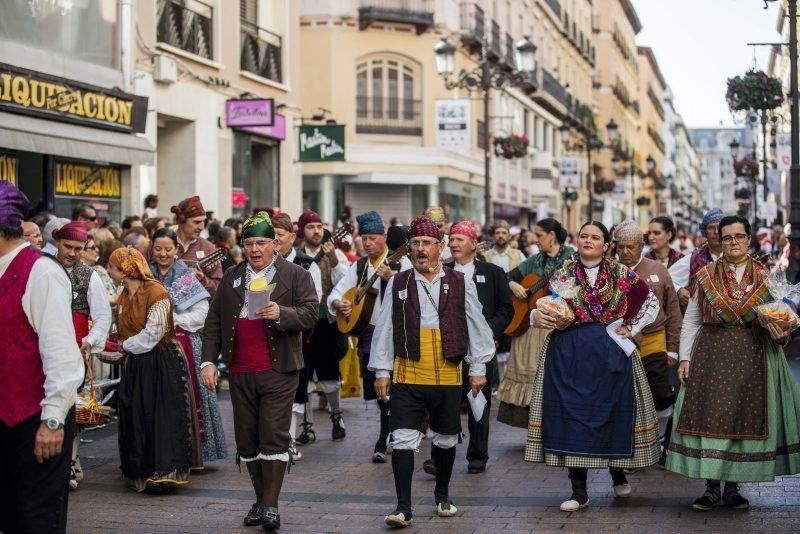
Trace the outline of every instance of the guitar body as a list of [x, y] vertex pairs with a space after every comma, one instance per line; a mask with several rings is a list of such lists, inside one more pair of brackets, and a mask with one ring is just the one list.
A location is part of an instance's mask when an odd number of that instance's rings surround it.
[[[530, 292], [529, 295], [526, 299], [520, 299], [512, 294], [512, 301], [514, 309], [514, 315], [504, 333], [516, 337], [525, 333], [530, 326], [530, 312], [535, 308], [537, 300], [546, 295], [548, 285], [543, 276], [533, 273], [524, 277], [520, 284], [524, 288]], [[532, 294], [530, 291], [532, 288], [536, 288]]]
[[357, 337], [369, 324], [374, 309], [378, 294], [378, 289], [370, 287], [359, 301], [357, 295], [360, 287], [353, 287], [343, 294], [343, 300], [349, 300], [352, 304], [352, 309], [350, 315], [346, 317], [340, 313], [337, 314], [337, 326], [340, 332], [346, 335]]

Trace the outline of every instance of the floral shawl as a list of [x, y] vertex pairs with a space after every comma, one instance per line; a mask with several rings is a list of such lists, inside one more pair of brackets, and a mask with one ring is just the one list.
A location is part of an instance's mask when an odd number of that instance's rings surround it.
[[[671, 267], [679, 260], [685, 255], [674, 248], [670, 247], [669, 250], [669, 254], [667, 268]], [[646, 258], [660, 262], [656, 255], [655, 251], [650, 249], [645, 256]]]
[[731, 290], [736, 278], [731, 279], [733, 273], [722, 258], [700, 269], [697, 275], [697, 286], [701, 291], [697, 292], [698, 301], [705, 323], [718, 324], [722, 323], [740, 326], [747, 326], [757, 318], [756, 307], [760, 305], [774, 300], [766, 286], [765, 281], [769, 273], [768, 269], [759, 263], [749, 259], [742, 282], [747, 284], [739, 293]]
[[643, 307], [650, 292], [649, 287], [633, 270], [614, 260], [602, 259], [594, 285], [590, 286], [585, 267], [579, 260], [570, 259], [553, 276], [551, 281], [565, 283], [571, 280], [574, 288], [564, 299], [574, 312], [576, 325], [593, 322], [609, 324], [623, 317], [627, 324], [635, 321]]
[[175, 312], [179, 314], [184, 312], [197, 302], [212, 298], [208, 292], [197, 279], [192, 270], [182, 260], [178, 259], [164, 277], [162, 278], [158, 267], [155, 261], [151, 262], [150, 267], [154, 277], [162, 283], [169, 293]]

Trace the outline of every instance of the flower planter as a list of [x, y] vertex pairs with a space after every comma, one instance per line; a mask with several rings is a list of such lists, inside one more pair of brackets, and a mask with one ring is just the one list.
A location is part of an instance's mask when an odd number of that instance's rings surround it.
[[644, 196], [641, 197], [637, 197], [636, 200], [636, 205], [639, 206], [649, 206], [651, 198]]
[[499, 157], [504, 157], [508, 159], [519, 158], [526, 156], [528, 153], [529, 140], [527, 136], [523, 135], [512, 135], [509, 137], [494, 137], [494, 148], [495, 154]]
[[758, 162], [750, 157], [746, 156], [739, 160], [735, 160], [733, 165], [736, 176], [743, 177], [753, 177], [758, 175], [759, 169]]
[[780, 80], [769, 76], [762, 71], [750, 70], [742, 76], [737, 76], [728, 79], [727, 84], [726, 100], [731, 111], [766, 110], [777, 108], [784, 102], [782, 84]]

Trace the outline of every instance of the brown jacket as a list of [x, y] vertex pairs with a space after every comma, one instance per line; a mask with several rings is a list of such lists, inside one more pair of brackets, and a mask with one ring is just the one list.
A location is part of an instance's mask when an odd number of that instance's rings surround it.
[[[272, 366], [275, 371], [283, 373], [295, 371], [304, 367], [301, 336], [303, 331], [314, 327], [317, 320], [319, 302], [311, 276], [305, 269], [286, 260], [278, 253], [273, 281], [277, 285], [271, 296], [271, 300], [280, 306], [280, 322], [264, 321], [269, 339]], [[224, 362], [229, 365], [233, 358], [236, 326], [244, 302], [246, 261], [226, 272], [211, 302], [202, 335], [203, 342], [202, 361], [215, 363], [220, 353]]]
[[659, 313], [655, 321], [643, 329], [642, 334], [648, 334], [665, 329], [668, 352], [678, 353], [682, 320], [677, 293], [668, 270], [659, 262], [646, 258], [642, 258], [640, 263], [634, 269], [640, 278], [645, 281], [659, 301], [660, 307]]
[[[201, 237], [193, 241], [185, 250], [182, 243], [179, 240], [178, 249], [178, 258], [183, 260], [188, 266], [193, 267], [203, 258], [207, 257], [217, 249], [211, 242]], [[213, 297], [220, 283], [223, 273], [221, 262], [214, 266], [203, 271], [204, 276], [201, 282], [204, 287], [210, 294]]]

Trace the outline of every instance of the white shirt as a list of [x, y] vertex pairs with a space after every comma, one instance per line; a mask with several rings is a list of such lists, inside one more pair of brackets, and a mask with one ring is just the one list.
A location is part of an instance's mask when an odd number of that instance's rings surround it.
[[[309, 267], [308, 271], [314, 283], [318, 302], [322, 300], [322, 284], [320, 268], [316, 262], [312, 262]], [[293, 247], [290, 252], [285, 258], [287, 262], [293, 263], [295, 258], [297, 255], [297, 250]]]
[[173, 316], [175, 326], [183, 329], [191, 333], [195, 333], [203, 328], [209, 309], [209, 299], [204, 299], [195, 303], [183, 312], [179, 313], [174, 311]]
[[146, 218], [154, 218], [158, 217], [158, 213], [156, 208], [145, 208], [144, 211]]
[[[336, 256], [338, 261], [337, 265], [331, 271], [331, 283], [333, 287], [346, 275], [349, 268], [349, 262], [347, 258], [341, 250], [335, 249]], [[314, 251], [306, 247], [304, 251], [308, 256], [314, 257], [320, 252], [321, 247]]]
[[[138, 333], [130, 337], [123, 342], [122, 347], [125, 351], [135, 355], [150, 352], [162, 339], [169, 329], [168, 316], [171, 311], [171, 303], [168, 297], [155, 302], [148, 311], [145, 327]], [[125, 312], [120, 306], [117, 313], [121, 314]]]
[[[483, 315], [482, 306], [478, 299], [476, 284], [470, 279], [465, 278], [465, 305], [469, 343], [465, 362], [470, 365], [469, 376], [485, 376], [485, 364], [491, 360], [495, 353], [495, 348], [493, 334]], [[395, 359], [393, 336], [392, 289], [395, 278], [391, 278], [385, 292], [387, 297], [381, 307], [372, 340], [368, 368], [374, 371], [377, 378], [388, 378]], [[420, 307], [420, 328], [439, 328], [439, 301], [441, 280], [444, 276], [444, 272], [441, 268], [435, 278], [430, 282], [418, 271], [414, 270], [412, 282], [417, 284]], [[431, 302], [423, 287], [427, 289], [436, 305]]]
[[[89, 306], [89, 313], [92, 323], [92, 327], [87, 335], [83, 338], [82, 342], [88, 342], [91, 346], [92, 352], [99, 352], [104, 348], [106, 340], [112, 324], [112, 312], [105, 287], [98, 273], [93, 271], [91, 275], [87, 292], [87, 298]], [[67, 270], [71, 273], [71, 268]]]
[[518, 253], [522, 262], [526, 259], [525, 254], [517, 249], [513, 249], [511, 246], [507, 245], [505, 251], [501, 252], [494, 248], [490, 256], [490, 261], [501, 268], [507, 273], [511, 270], [511, 255]]
[[[688, 288], [690, 278], [691, 254], [687, 254], [680, 259], [668, 269], [676, 290], [682, 288]], [[715, 261], [720, 257], [711, 252], [712, 261]]]
[[[22, 300], [23, 311], [29, 323], [39, 337], [39, 349], [45, 377], [44, 390], [45, 395], [42, 404], [41, 420], [53, 418], [63, 423], [67, 413], [75, 403], [77, 389], [84, 378], [84, 365], [77, 343], [67, 341], [75, 340], [75, 332], [71, 316], [72, 290], [71, 282], [64, 270], [55, 262], [47, 258], [39, 258], [33, 264]], [[10, 264], [23, 249], [30, 245], [24, 242], [15, 249], [0, 258], [0, 278], [4, 274]], [[0, 377], [0, 383], [5, 380], [14, 380], [15, 376]], [[13, 340], [5, 340], [8, 344]]]
[[462, 266], [457, 260], [454, 264], [454, 269], [455, 271], [463, 273], [466, 279], [474, 281], [475, 275], [475, 265], [474, 260]]
[[[680, 361], [691, 361], [692, 349], [697, 335], [703, 324], [703, 317], [697, 301], [697, 297], [693, 296], [689, 302], [683, 319], [681, 332], [679, 352], [680, 356]], [[745, 272], [747, 265], [745, 264], [733, 269], [737, 283], [741, 282]]]
[[[357, 271], [357, 267], [358, 261], [349, 266], [348, 270], [344, 277], [334, 286], [327, 300], [327, 305], [328, 311], [331, 317], [335, 317], [339, 311], [332, 304], [337, 300], [341, 300], [347, 291], [357, 286], [359, 282]], [[380, 293], [382, 279], [378, 276], [372, 286], [378, 290], [378, 294], [371, 318], [369, 323], [374, 325], [377, 318], [382, 301], [382, 297]], [[376, 269], [372, 266], [372, 262], [367, 259], [363, 275], [367, 280], [375, 273]], [[388, 254], [388, 249], [380, 258], [380, 264], [384, 261]]]

